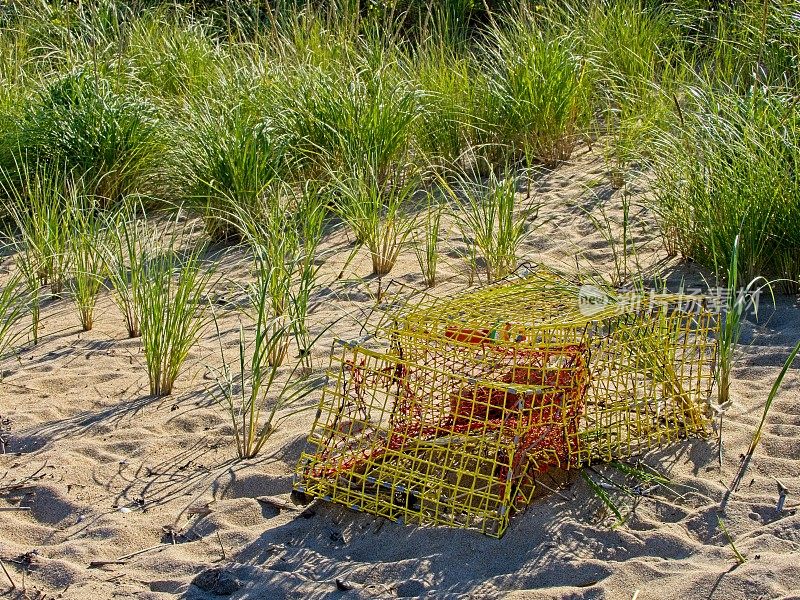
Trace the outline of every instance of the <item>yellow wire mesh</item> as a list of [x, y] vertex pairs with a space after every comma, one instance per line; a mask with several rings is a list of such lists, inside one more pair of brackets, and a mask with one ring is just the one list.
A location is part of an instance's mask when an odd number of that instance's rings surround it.
[[308, 494], [401, 522], [476, 528], [489, 535], [502, 536], [513, 511], [524, 506], [532, 496], [538, 475], [550, 468], [569, 469], [594, 462], [611, 460], [708, 432], [708, 397], [712, 388], [718, 320], [696, 297], [632, 294], [609, 299], [604, 305], [580, 308], [578, 287], [545, 270], [532, 276], [448, 299], [428, 298], [398, 315], [384, 332], [388, 347], [376, 351], [355, 343], [339, 342], [306, 449], [298, 463], [295, 488]]

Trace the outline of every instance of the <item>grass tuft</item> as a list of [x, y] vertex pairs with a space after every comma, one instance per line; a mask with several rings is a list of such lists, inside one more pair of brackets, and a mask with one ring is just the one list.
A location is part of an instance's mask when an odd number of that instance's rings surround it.
[[111, 204], [134, 192], [156, 193], [162, 168], [164, 148], [156, 109], [149, 101], [114, 88], [110, 83], [88, 68], [81, 68], [45, 84], [25, 110], [14, 138], [5, 140], [17, 163], [31, 161], [37, 164], [61, 168], [75, 179], [82, 179], [86, 190]]
[[69, 254], [70, 274], [70, 295], [78, 311], [80, 322], [84, 331], [92, 330], [94, 310], [98, 298], [103, 286], [105, 271], [105, 262], [103, 258], [104, 241], [107, 233], [104, 227], [105, 221], [99, 213], [93, 198], [80, 195], [70, 197], [69, 220], [70, 236], [67, 250]]
[[165, 249], [148, 257], [142, 272], [143, 277], [135, 289], [141, 335], [149, 382], [150, 394], [154, 396], [169, 395], [185, 361], [208, 321], [205, 293], [212, 273], [201, 261], [202, 247], [182, 251], [179, 244], [187, 240], [189, 232], [178, 229], [171, 236]]
[[336, 177], [334, 187], [336, 194], [335, 209], [338, 214], [354, 233], [357, 243], [363, 244], [370, 252], [373, 274], [381, 276], [389, 273], [395, 265], [402, 248], [416, 226], [416, 221], [411, 212], [413, 198], [418, 189], [420, 182], [419, 177], [396, 172], [390, 177], [383, 176], [371, 169], [362, 174], [354, 173], [343, 178]]
[[223, 362], [216, 379], [216, 386], [212, 393], [231, 418], [238, 456], [243, 459], [255, 457], [287, 418], [314, 406], [300, 407], [300, 402], [319, 386], [319, 381], [293, 377], [302, 362], [297, 362], [287, 374], [280, 374], [280, 363], [274, 360], [274, 356], [282, 352], [289, 332], [286, 320], [270, 317], [273, 300], [270, 279], [261, 277], [251, 291], [252, 304], [255, 310], [255, 324], [252, 339], [248, 342], [244, 327], [240, 327], [237, 368], [236, 376], [220, 345]]
[[58, 295], [63, 291], [69, 264], [69, 208], [71, 200], [76, 193], [75, 184], [70, 182], [59, 169], [41, 164], [18, 163], [16, 172], [12, 174], [5, 170], [0, 172], [0, 185], [8, 200], [5, 207], [10, 217], [10, 228], [8, 235], [16, 252], [18, 266], [25, 276], [30, 292], [38, 299], [40, 286], [49, 285], [53, 294]]
[[498, 281], [517, 269], [521, 244], [534, 231], [539, 205], [521, 209], [517, 205], [516, 178], [507, 170], [501, 177], [491, 174], [485, 184], [460, 173], [456, 178], [456, 184], [452, 185], [441, 179], [444, 189], [454, 204], [453, 216], [468, 247], [468, 256], [474, 260], [478, 258], [482, 260], [488, 282]]
[[508, 22], [504, 28], [491, 32], [490, 40], [482, 51], [490, 58], [485, 67], [485, 123], [486, 142], [496, 146], [508, 146], [514, 157], [524, 157], [530, 166], [536, 160], [551, 165], [568, 160], [590, 115], [591, 106], [587, 101], [587, 81], [585, 77], [585, 66], [575, 53], [571, 39], [556, 35], [532, 18], [525, 17]]
[[278, 134], [261, 113], [263, 109], [253, 98], [239, 100], [225, 99], [221, 100], [205, 99], [192, 109], [187, 122], [188, 144], [180, 159], [191, 201], [205, 214], [206, 230], [212, 240], [223, 240], [241, 235], [227, 215], [257, 210], [271, 194], [275, 185], [289, 176], [291, 160], [287, 151], [286, 135]]
[[431, 204], [428, 208], [423, 221], [422, 240], [416, 239], [414, 249], [423, 277], [423, 281], [428, 288], [434, 287], [436, 283], [436, 276], [439, 254], [440, 230], [440, 226], [443, 208], [440, 204]]
[[105, 265], [105, 273], [111, 284], [112, 296], [123, 318], [129, 338], [135, 338], [141, 335], [139, 320], [141, 309], [138, 302], [141, 297], [141, 287], [144, 283], [150, 251], [156, 244], [155, 234], [148, 226], [145, 219], [137, 217], [135, 204], [130, 204], [107, 217], [107, 235], [104, 241], [103, 258]]
[[800, 114], [794, 99], [786, 95], [754, 89], [746, 96], [735, 95], [731, 90], [717, 91], [705, 86], [692, 89], [691, 100], [682, 112], [682, 124], [658, 137], [655, 162], [655, 199], [667, 248], [720, 271], [728, 266], [736, 252], [739, 281], [749, 281], [759, 276], [783, 280], [787, 290], [795, 291], [800, 277], [800, 206], [796, 201], [800, 194], [800, 180], [796, 177], [800, 164]]
[[18, 274], [11, 277], [0, 291], [0, 358], [5, 357], [7, 352], [25, 335], [26, 330], [19, 327], [19, 323], [24, 316], [26, 308], [23, 294], [19, 293], [23, 277]]

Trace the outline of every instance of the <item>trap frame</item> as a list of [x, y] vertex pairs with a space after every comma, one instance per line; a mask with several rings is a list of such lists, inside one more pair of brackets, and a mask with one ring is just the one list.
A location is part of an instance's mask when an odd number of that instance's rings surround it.
[[489, 535], [502, 537], [512, 513], [532, 501], [538, 475], [552, 468], [567, 469], [624, 457], [707, 432], [710, 422], [708, 400], [714, 380], [718, 319], [697, 296], [650, 294], [609, 295], [590, 287], [591, 302], [581, 302], [584, 289], [549, 271], [446, 299], [426, 298], [398, 314], [382, 331], [383, 347], [369, 348], [356, 342], [335, 342], [330, 372], [294, 483], [298, 491], [400, 522], [476, 528]]

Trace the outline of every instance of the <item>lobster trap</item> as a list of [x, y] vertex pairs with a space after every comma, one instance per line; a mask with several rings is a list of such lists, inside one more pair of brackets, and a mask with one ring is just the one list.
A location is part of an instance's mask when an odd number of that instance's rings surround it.
[[581, 287], [547, 271], [449, 299], [427, 298], [397, 315], [382, 332], [383, 348], [352, 342], [337, 342], [328, 379], [308, 441], [297, 467], [295, 490], [400, 522], [476, 528], [497, 538], [504, 533], [512, 513], [531, 502], [541, 473], [621, 458], [707, 432], [710, 423], [708, 401], [713, 383], [718, 318], [697, 297], [649, 294], [608, 295], [596, 288]]

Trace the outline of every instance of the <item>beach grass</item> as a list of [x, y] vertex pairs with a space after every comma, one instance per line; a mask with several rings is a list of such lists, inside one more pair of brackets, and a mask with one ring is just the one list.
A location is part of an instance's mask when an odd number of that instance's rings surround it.
[[[16, 279], [37, 341], [41, 305], [70, 291], [86, 330], [93, 326], [93, 308], [107, 278], [130, 337], [141, 335], [153, 395], [169, 394], [190, 350], [209, 321], [204, 295], [213, 275], [199, 248], [240, 246], [254, 258], [253, 270], [268, 313], [260, 316], [266, 361], [277, 368], [298, 357], [304, 373], [312, 369], [310, 316], [318, 280], [322, 234], [346, 228], [351, 257], [363, 251], [380, 288], [406, 252], [415, 252], [425, 286], [436, 283], [442, 218], [454, 224], [464, 243], [451, 250], [467, 260], [470, 285], [477, 273], [492, 283], [514, 272], [541, 217], [532, 179], [568, 167], [579, 153], [601, 154], [612, 189], [623, 189], [622, 236], [600, 206], [589, 217], [613, 253], [615, 286], [641, 276], [629, 196], [638, 188], [637, 204], [656, 220], [667, 253], [698, 265], [714, 282], [734, 289], [722, 342], [721, 388], [727, 391], [741, 318], [737, 299], [741, 282], [774, 281], [774, 289], [795, 295], [800, 289], [800, 119], [798, 112], [800, 30], [797, 6], [789, 0], [739, 3], [616, 0], [483, 3], [460, 0], [363, 6], [353, 2], [293, 3], [100, 0], [73, 3], [9, 2], [0, 9], [0, 216]], [[205, 232], [181, 233], [186, 212], [204, 223]], [[155, 229], [163, 214], [178, 234]], [[442, 199], [453, 209], [441, 215]], [[527, 178], [525, 201], [519, 184]]]
[[147, 368], [150, 394], [154, 396], [165, 396], [170, 394], [188, 355], [209, 320], [206, 290], [213, 271], [208, 265], [204, 265], [201, 256], [204, 247], [182, 247], [191, 236], [191, 232], [178, 227], [168, 238], [167, 243], [149, 253], [145, 260], [142, 271], [142, 278], [135, 289], [137, 310], [143, 350]]

